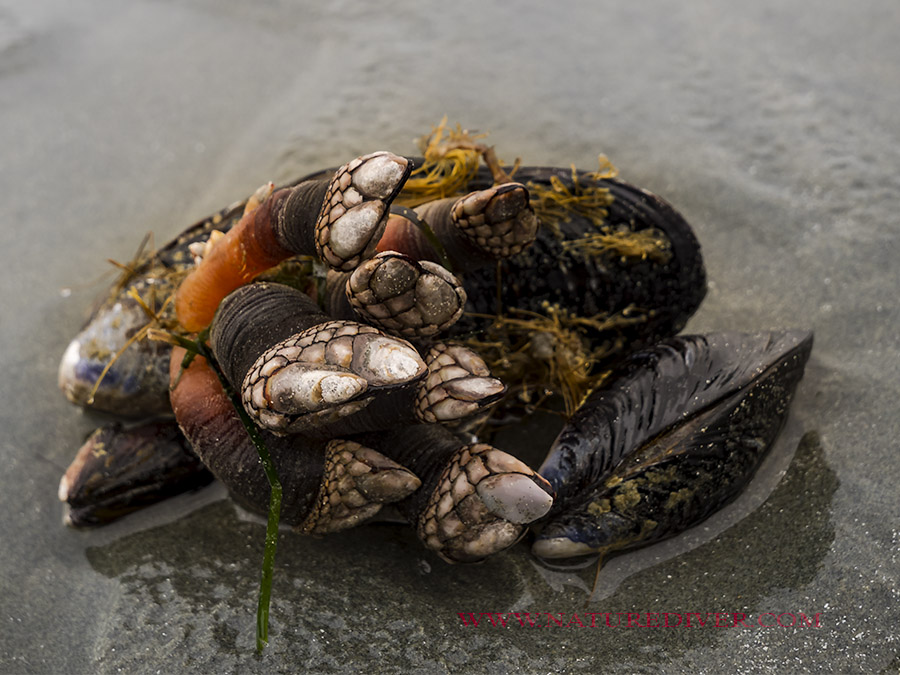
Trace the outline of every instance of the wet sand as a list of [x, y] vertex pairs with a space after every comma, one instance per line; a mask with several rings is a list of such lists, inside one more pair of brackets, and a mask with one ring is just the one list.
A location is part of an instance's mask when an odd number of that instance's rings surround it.
[[[2, 506], [0, 540], [0, 672], [467, 672], [724, 672], [875, 672], [900, 666], [895, 624], [900, 550], [896, 402], [900, 396], [899, 224], [900, 108], [900, 11], [894, 2], [763, 2], [729, 8], [713, 3], [570, 3], [564, 11], [547, 3], [446, 4], [335, 2], [301, 9], [280, 0], [254, 5], [206, 0], [19, 4], [0, 0], [0, 274], [4, 296], [0, 327]], [[597, 599], [584, 609], [594, 570], [546, 570], [521, 546], [481, 565], [449, 567], [425, 551], [406, 528], [381, 524], [318, 541], [285, 534], [280, 542], [269, 647], [260, 659], [253, 655], [256, 588], [265, 525], [240, 515], [218, 487], [162, 505], [99, 531], [65, 529], [56, 484], [84, 435], [105, 419], [70, 406], [56, 388], [56, 366], [103, 284], [108, 259], [129, 260], [147, 231], [161, 244], [192, 222], [272, 181], [283, 181], [376, 149], [414, 154], [415, 140], [443, 117], [487, 132], [503, 159], [593, 169], [599, 153], [608, 154], [625, 179], [663, 195], [693, 224], [703, 247], [711, 289], [687, 330], [814, 328], [817, 340], [785, 432], [760, 476], [728, 513], [672, 542], [613, 560], [599, 577]], [[561, 628], [543, 614], [530, 624], [465, 626], [458, 613], [549, 612], [567, 623]], [[652, 630], [628, 626], [628, 614], [679, 614], [682, 626]], [[683, 625], [690, 613], [744, 615], [749, 626]], [[782, 627], [801, 613], [820, 622]]]

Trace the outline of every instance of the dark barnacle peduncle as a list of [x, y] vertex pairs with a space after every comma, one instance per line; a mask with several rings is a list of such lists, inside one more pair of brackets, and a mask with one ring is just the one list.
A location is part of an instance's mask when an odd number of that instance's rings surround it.
[[421, 204], [411, 211], [402, 207], [394, 209], [386, 230], [378, 246], [379, 251], [393, 250], [405, 253], [416, 258], [444, 262], [455, 272], [463, 272], [492, 264], [497, 260], [515, 255], [525, 249], [534, 241], [538, 228], [538, 221], [530, 205], [528, 189], [518, 183], [506, 183], [470, 193], [460, 198], [451, 197]]
[[392, 429], [402, 425], [435, 424], [456, 425], [498, 403], [506, 392], [506, 387], [502, 381], [492, 376], [484, 361], [473, 351], [461, 345], [437, 343], [429, 348], [424, 357], [426, 368], [424, 377], [408, 384], [390, 388], [373, 397], [369, 403], [359, 410], [338, 418], [311, 420], [297, 432], [313, 438], [324, 439], [340, 436]]

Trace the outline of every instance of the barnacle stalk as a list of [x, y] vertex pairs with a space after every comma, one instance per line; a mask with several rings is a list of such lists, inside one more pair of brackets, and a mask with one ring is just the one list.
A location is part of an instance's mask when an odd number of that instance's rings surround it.
[[439, 262], [454, 273], [465, 273], [488, 265], [499, 259], [509, 258], [523, 251], [534, 242], [538, 229], [538, 221], [530, 204], [528, 190], [521, 183], [505, 182], [486, 189], [471, 192], [459, 198], [454, 197], [427, 202], [411, 210], [404, 207], [395, 207], [377, 247], [378, 251], [397, 251], [415, 259]]
[[439, 425], [415, 425], [364, 438], [368, 444], [415, 472], [422, 479], [422, 488], [397, 505], [414, 526], [423, 544], [449, 562], [475, 562], [507, 548], [520, 539], [529, 524], [547, 514], [553, 503], [552, 492], [544, 479], [515, 457], [486, 444], [467, 444]]
[[489, 408], [500, 401], [506, 392], [506, 385], [497, 378], [493, 377], [482, 359], [473, 351], [461, 345], [435, 343], [424, 356], [425, 372], [421, 378], [396, 386], [363, 400], [364, 404], [348, 413], [332, 414], [327, 417], [304, 418], [305, 424], [299, 432], [308, 438], [325, 439], [341, 436], [393, 429], [402, 425], [426, 423], [453, 426]]
[[[355, 442], [330, 435], [319, 441], [303, 435], [277, 436], [260, 428], [258, 432], [280, 474], [283, 491], [281, 521], [306, 534], [324, 534], [352, 527], [376, 513], [383, 504], [405, 497], [419, 485], [418, 479], [405, 469], [371, 449]], [[172, 405], [178, 422], [197, 455], [227, 488], [234, 499], [251, 512], [266, 514], [269, 500], [269, 484], [259, 465], [258, 455], [222, 386], [206, 360], [198, 357], [185, 369], [181, 369], [181, 355], [176, 348], [170, 364], [170, 377], [172, 381]]]
[[530, 204], [528, 191], [521, 183], [505, 182], [480, 191], [470, 193], [458, 199], [447, 199], [430, 202], [417, 207], [416, 212], [420, 219], [429, 224], [456, 270], [472, 269], [499, 259], [513, 256], [529, 246], [534, 240], [537, 232], [538, 221]]
[[374, 327], [350, 321], [332, 321], [302, 292], [280, 284], [256, 283], [235, 290], [221, 304], [210, 331], [212, 349], [233, 386], [240, 389], [245, 410], [265, 428], [276, 433], [295, 433], [315, 424], [327, 422], [358, 411], [384, 390], [417, 380], [424, 374], [425, 365], [414, 348], [404, 340], [386, 335]]
[[377, 246], [378, 252], [398, 252], [418, 261], [430, 261], [438, 263], [450, 271], [454, 271], [454, 265], [448, 256], [441, 239], [437, 235], [431, 225], [420, 217], [416, 210], [395, 204], [392, 208], [384, 233]]

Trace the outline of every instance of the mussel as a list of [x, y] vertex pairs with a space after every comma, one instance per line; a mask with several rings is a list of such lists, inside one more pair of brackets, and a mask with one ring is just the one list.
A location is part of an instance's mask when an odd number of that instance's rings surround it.
[[736, 497], [750, 479], [784, 423], [790, 401], [812, 349], [812, 333], [800, 330], [754, 334], [719, 333], [671, 338], [629, 357], [613, 374], [602, 389], [592, 393], [558, 436], [540, 470], [556, 491], [558, 501], [533, 546], [533, 553], [544, 558], [565, 558], [624, 550], [673, 536], [698, 523]]
[[60, 481], [59, 496], [67, 504], [66, 523], [75, 527], [102, 525], [168, 497], [209, 484], [214, 479], [173, 420], [152, 420], [145, 423], [127, 426], [117, 422], [100, 427], [89, 435]]

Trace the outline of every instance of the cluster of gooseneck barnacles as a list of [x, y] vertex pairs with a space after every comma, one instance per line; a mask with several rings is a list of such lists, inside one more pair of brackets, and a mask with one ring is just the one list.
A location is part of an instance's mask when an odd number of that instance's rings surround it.
[[[460, 129], [448, 132], [442, 124], [425, 143], [423, 159], [376, 152], [278, 189], [269, 183], [249, 198], [190, 228], [168, 246], [133, 265], [68, 348], [60, 368], [60, 384], [72, 401], [134, 416], [174, 411], [176, 422], [100, 429], [85, 444], [59, 486], [73, 525], [96, 524], [216, 476], [245, 508], [270, 515], [270, 536], [279, 518], [305, 534], [323, 534], [358, 525], [392, 502], [413, 526], [424, 545], [452, 563], [480, 560], [517, 542], [532, 522], [539, 525], [533, 552], [546, 558], [608, 553], [669, 537], [698, 522], [733, 498], [747, 482], [779, 430], [811, 347], [811, 333], [787, 332], [674, 337], [705, 295], [705, 276], [698, 242], [684, 219], [664, 201], [607, 173], [536, 167], [503, 168], [491, 149]], [[538, 473], [509, 453], [488, 444], [492, 416], [501, 409], [505, 419], [554, 404], [571, 417]]]

